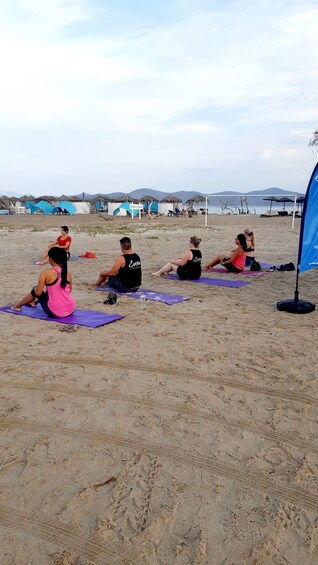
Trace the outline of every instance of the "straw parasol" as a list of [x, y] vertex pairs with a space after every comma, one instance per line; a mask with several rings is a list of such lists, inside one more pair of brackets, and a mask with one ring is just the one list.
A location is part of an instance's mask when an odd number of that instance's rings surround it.
[[124, 203], [124, 202], [137, 203], [138, 201], [134, 198], [129, 195], [125, 195], [118, 197], [114, 199], [115, 202]]
[[186, 201], [186, 204], [197, 204], [201, 202], [205, 202], [206, 198], [205, 196], [201, 195], [196, 195], [190, 198]]
[[156, 197], [148, 195], [146, 195], [141, 198], [138, 200], [142, 203], [151, 202], [159, 202], [159, 198], [158, 200]]
[[182, 203], [182, 200], [174, 195], [169, 195], [160, 200], [160, 203], [173, 203], [171, 204], [178, 203]]

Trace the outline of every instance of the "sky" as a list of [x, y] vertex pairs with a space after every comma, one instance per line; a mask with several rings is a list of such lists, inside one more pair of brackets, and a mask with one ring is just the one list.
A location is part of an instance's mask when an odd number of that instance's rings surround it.
[[316, 0], [109, 0], [0, 0], [0, 193], [7, 194], [59, 195], [63, 194], [127, 192], [146, 187], [169, 192], [192, 190], [207, 194], [225, 190], [244, 192], [272, 187], [305, 192], [318, 155], [308, 145], [318, 124], [318, 5]]

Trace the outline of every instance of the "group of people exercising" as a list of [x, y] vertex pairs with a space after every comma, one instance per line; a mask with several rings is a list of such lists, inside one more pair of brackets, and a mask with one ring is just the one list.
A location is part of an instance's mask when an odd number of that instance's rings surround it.
[[[72, 294], [72, 276], [67, 267], [67, 262], [70, 256], [70, 247], [72, 239], [68, 234], [68, 226], [61, 226], [61, 234], [57, 240], [49, 245], [41, 260], [36, 264], [42, 264], [48, 260], [50, 267], [41, 272], [37, 285], [21, 300], [11, 307], [11, 311], [21, 311], [23, 305], [34, 307], [38, 302], [49, 317], [66, 317], [72, 314], [77, 306]], [[171, 260], [160, 269], [152, 274], [157, 277], [173, 272], [182, 280], [196, 280], [200, 278], [202, 270], [208, 270], [219, 264], [225, 267], [229, 272], [236, 273], [242, 272], [245, 266], [251, 263], [255, 255], [255, 248], [254, 233], [246, 229], [245, 232], [237, 235], [235, 241], [236, 247], [228, 256], [221, 254], [202, 267], [202, 255], [199, 249], [201, 239], [195, 236], [190, 237], [189, 247], [182, 257]], [[139, 255], [133, 251], [130, 237], [122, 237], [120, 241], [121, 253], [109, 270], [100, 272], [99, 276], [96, 282], [96, 287], [107, 284], [112, 290], [123, 293], [138, 291], [142, 278], [141, 261]]]

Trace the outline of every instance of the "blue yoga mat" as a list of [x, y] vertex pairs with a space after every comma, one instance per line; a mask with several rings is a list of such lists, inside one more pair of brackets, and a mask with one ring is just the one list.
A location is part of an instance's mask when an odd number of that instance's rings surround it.
[[84, 258], [79, 256], [71, 255], [68, 261], [73, 262], [81, 261], [85, 259]]
[[239, 288], [251, 283], [247, 281], [236, 280], [222, 279], [217, 279], [206, 277], [201, 277], [196, 280], [186, 280], [184, 281], [180, 279], [174, 274], [168, 274], [167, 277], [174, 280], [178, 280], [180, 282], [195, 283], [208, 285], [215, 286], [219, 286]]
[[113, 292], [117, 294], [134, 298], [140, 298], [141, 291], [143, 292], [147, 300], [162, 302], [168, 305], [172, 305], [181, 302], [189, 300], [191, 298], [182, 296], [169, 294], [167, 293], [159, 292], [143, 289], [136, 292], [124, 293], [120, 293], [107, 286], [105, 287], [98, 287], [97, 290], [104, 291]]
[[51, 322], [67, 324], [74, 324], [94, 328], [107, 324], [125, 317], [117, 314], [107, 314], [105, 313], [87, 310], [82, 310], [76, 309], [72, 315], [61, 318], [49, 318], [42, 309], [40, 305], [35, 306], [37, 307], [31, 307], [23, 306], [21, 312], [12, 311], [8, 306], [0, 308], [0, 311], [16, 315], [29, 317]]

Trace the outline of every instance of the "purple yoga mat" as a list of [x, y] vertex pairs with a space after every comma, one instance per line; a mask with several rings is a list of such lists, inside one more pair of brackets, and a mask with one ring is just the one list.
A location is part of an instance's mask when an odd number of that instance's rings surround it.
[[105, 313], [87, 310], [82, 310], [76, 309], [72, 315], [61, 318], [49, 318], [38, 304], [35, 308], [23, 306], [21, 312], [12, 311], [8, 306], [0, 308], [0, 311], [7, 313], [39, 319], [51, 322], [67, 324], [73, 324], [85, 326], [92, 328], [95, 328], [112, 322], [125, 317], [117, 314], [107, 314]]
[[274, 265], [273, 263], [267, 264], [269, 263], [261, 263], [261, 268], [268, 269], [273, 268], [274, 271], [274, 267], [276, 269], [278, 269], [280, 265]]
[[243, 270], [243, 271], [239, 273], [235, 273], [231, 272], [226, 269], [222, 268], [218, 268], [214, 267], [215, 268], [211, 268], [203, 272], [213, 272], [225, 274], [232, 274], [236, 275], [236, 274], [240, 275], [253, 276], [261, 276], [267, 273], [265, 272], [259, 271]]
[[214, 286], [219, 286], [239, 288], [250, 284], [250, 282], [238, 280], [220, 279], [215, 279], [207, 277], [201, 277], [196, 280], [186, 280], [184, 281], [178, 278], [177, 275], [170, 274], [166, 276], [171, 279], [176, 280], [183, 282], [204, 284]]
[[116, 294], [130, 297], [135, 298], [139, 298], [142, 291], [147, 299], [153, 301], [162, 302], [168, 305], [173, 305], [177, 303], [189, 300], [191, 298], [182, 296], [169, 294], [165, 293], [142, 289], [136, 292], [125, 293], [121, 293], [117, 291], [114, 291], [111, 287], [105, 286], [107, 287], [98, 287], [97, 290], [102, 291], [115, 292]]

